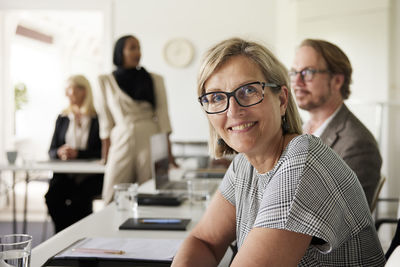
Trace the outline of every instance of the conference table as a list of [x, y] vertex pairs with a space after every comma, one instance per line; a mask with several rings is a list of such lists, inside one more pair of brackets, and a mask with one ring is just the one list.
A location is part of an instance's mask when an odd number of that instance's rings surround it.
[[13, 205], [12, 209], [13, 215], [13, 233], [17, 233], [16, 203], [15, 185], [17, 184], [16, 177], [16, 172], [25, 172], [25, 192], [24, 197], [23, 220], [23, 227], [22, 232], [26, 234], [27, 228], [27, 220], [28, 198], [28, 187], [30, 181], [35, 180], [30, 178], [30, 173], [40, 171], [50, 171], [54, 173], [104, 173], [105, 167], [99, 160], [71, 160], [67, 161], [55, 160], [48, 160], [50, 161], [27, 162], [19, 164], [0, 164], [0, 172], [10, 171], [12, 174], [12, 183], [11, 187], [12, 191], [12, 201]]
[[[128, 218], [133, 216], [132, 212], [117, 211], [114, 201], [103, 209], [86, 217], [60, 232], [44, 242], [35, 247], [32, 251], [31, 262], [31, 267], [38, 267], [43, 265], [51, 257], [80, 239], [87, 237], [102, 237], [125, 238], [139, 238], [162, 239], [184, 239], [192, 228], [198, 223], [206, 208], [208, 202], [190, 203], [187, 201], [178, 206], [169, 207], [167, 206], [139, 206], [135, 216], [139, 217], [160, 218], [190, 218], [191, 220], [187, 227], [187, 231], [155, 230], [119, 230], [118, 227]], [[144, 193], [154, 192], [154, 181], [151, 180], [139, 187], [139, 192]], [[229, 262], [232, 254], [229, 248], [219, 266], [229, 266]]]

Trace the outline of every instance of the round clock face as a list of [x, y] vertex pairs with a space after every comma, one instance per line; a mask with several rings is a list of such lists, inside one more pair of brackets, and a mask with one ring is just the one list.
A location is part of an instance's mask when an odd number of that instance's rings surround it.
[[164, 55], [166, 62], [170, 65], [174, 67], [182, 68], [187, 66], [192, 60], [194, 52], [194, 49], [192, 45], [188, 40], [184, 39], [173, 39], [166, 43], [165, 47], [164, 48]]

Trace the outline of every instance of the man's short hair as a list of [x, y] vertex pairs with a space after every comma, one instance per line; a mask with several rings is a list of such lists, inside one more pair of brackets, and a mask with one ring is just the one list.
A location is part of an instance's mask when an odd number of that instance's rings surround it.
[[343, 100], [348, 99], [350, 92], [350, 88], [352, 71], [352, 67], [350, 62], [348, 58], [344, 52], [337, 46], [329, 42], [323, 40], [313, 39], [306, 39], [301, 43], [300, 47], [305, 46], [309, 46], [313, 48], [316, 52], [320, 54], [325, 61], [327, 65], [327, 69], [333, 74], [344, 74], [344, 81], [342, 86], [340, 89]]

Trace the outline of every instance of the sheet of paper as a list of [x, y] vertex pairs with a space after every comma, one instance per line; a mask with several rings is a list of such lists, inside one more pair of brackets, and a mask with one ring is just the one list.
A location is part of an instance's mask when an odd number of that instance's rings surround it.
[[[76, 257], [116, 258], [123, 259], [154, 260], [172, 260], [183, 240], [181, 239], [161, 239], [117, 238], [107, 238], [98, 237], [94, 238], [87, 238], [77, 243], [61, 253], [56, 255], [55, 258]], [[85, 253], [73, 250], [78, 248], [100, 249], [107, 250], [120, 250], [124, 252], [123, 254], [93, 253]]]

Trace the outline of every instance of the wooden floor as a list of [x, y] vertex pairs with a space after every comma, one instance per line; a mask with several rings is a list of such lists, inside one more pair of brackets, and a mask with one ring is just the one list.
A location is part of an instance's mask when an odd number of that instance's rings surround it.
[[[54, 233], [54, 228], [52, 222], [49, 220], [47, 224], [44, 222], [28, 222], [27, 227], [27, 234], [31, 235], [33, 238], [32, 243], [32, 247], [34, 247], [44, 241], [51, 237]], [[11, 221], [0, 221], [0, 235], [9, 234], [13, 232], [13, 226]], [[17, 225], [17, 229], [18, 229], [17, 233], [22, 233], [22, 222], [18, 222]]]
[[[33, 236], [33, 246], [37, 245], [54, 235], [54, 227], [50, 217], [48, 216], [44, 196], [48, 189], [48, 182], [39, 181], [41, 182], [33, 181], [29, 183], [28, 192], [27, 233]], [[0, 235], [13, 234], [12, 198], [11, 193], [5, 194], [2, 187], [0, 190], [3, 194], [0, 194]], [[22, 233], [23, 207], [25, 192], [25, 182], [20, 182], [15, 186], [17, 209], [17, 233]], [[94, 211], [97, 211], [103, 208], [103, 204], [101, 200], [95, 200], [93, 207]], [[8, 177], [2, 180], [5, 181], [9, 184]]]
[[[46, 182], [30, 182], [28, 189], [28, 215], [27, 234], [33, 235], [32, 247], [36, 246], [50, 237], [54, 234], [54, 226], [47, 214], [47, 209], [44, 200], [44, 196], [47, 191], [48, 185]], [[0, 235], [13, 234], [12, 200], [12, 196], [9, 190], [8, 194], [4, 194], [4, 185], [2, 188], [2, 193], [0, 196]], [[17, 233], [22, 233], [23, 207], [25, 191], [25, 182], [20, 182], [15, 186], [17, 210]], [[6, 184], [10, 185], [10, 182], [7, 177], [2, 180], [7, 182]]]

